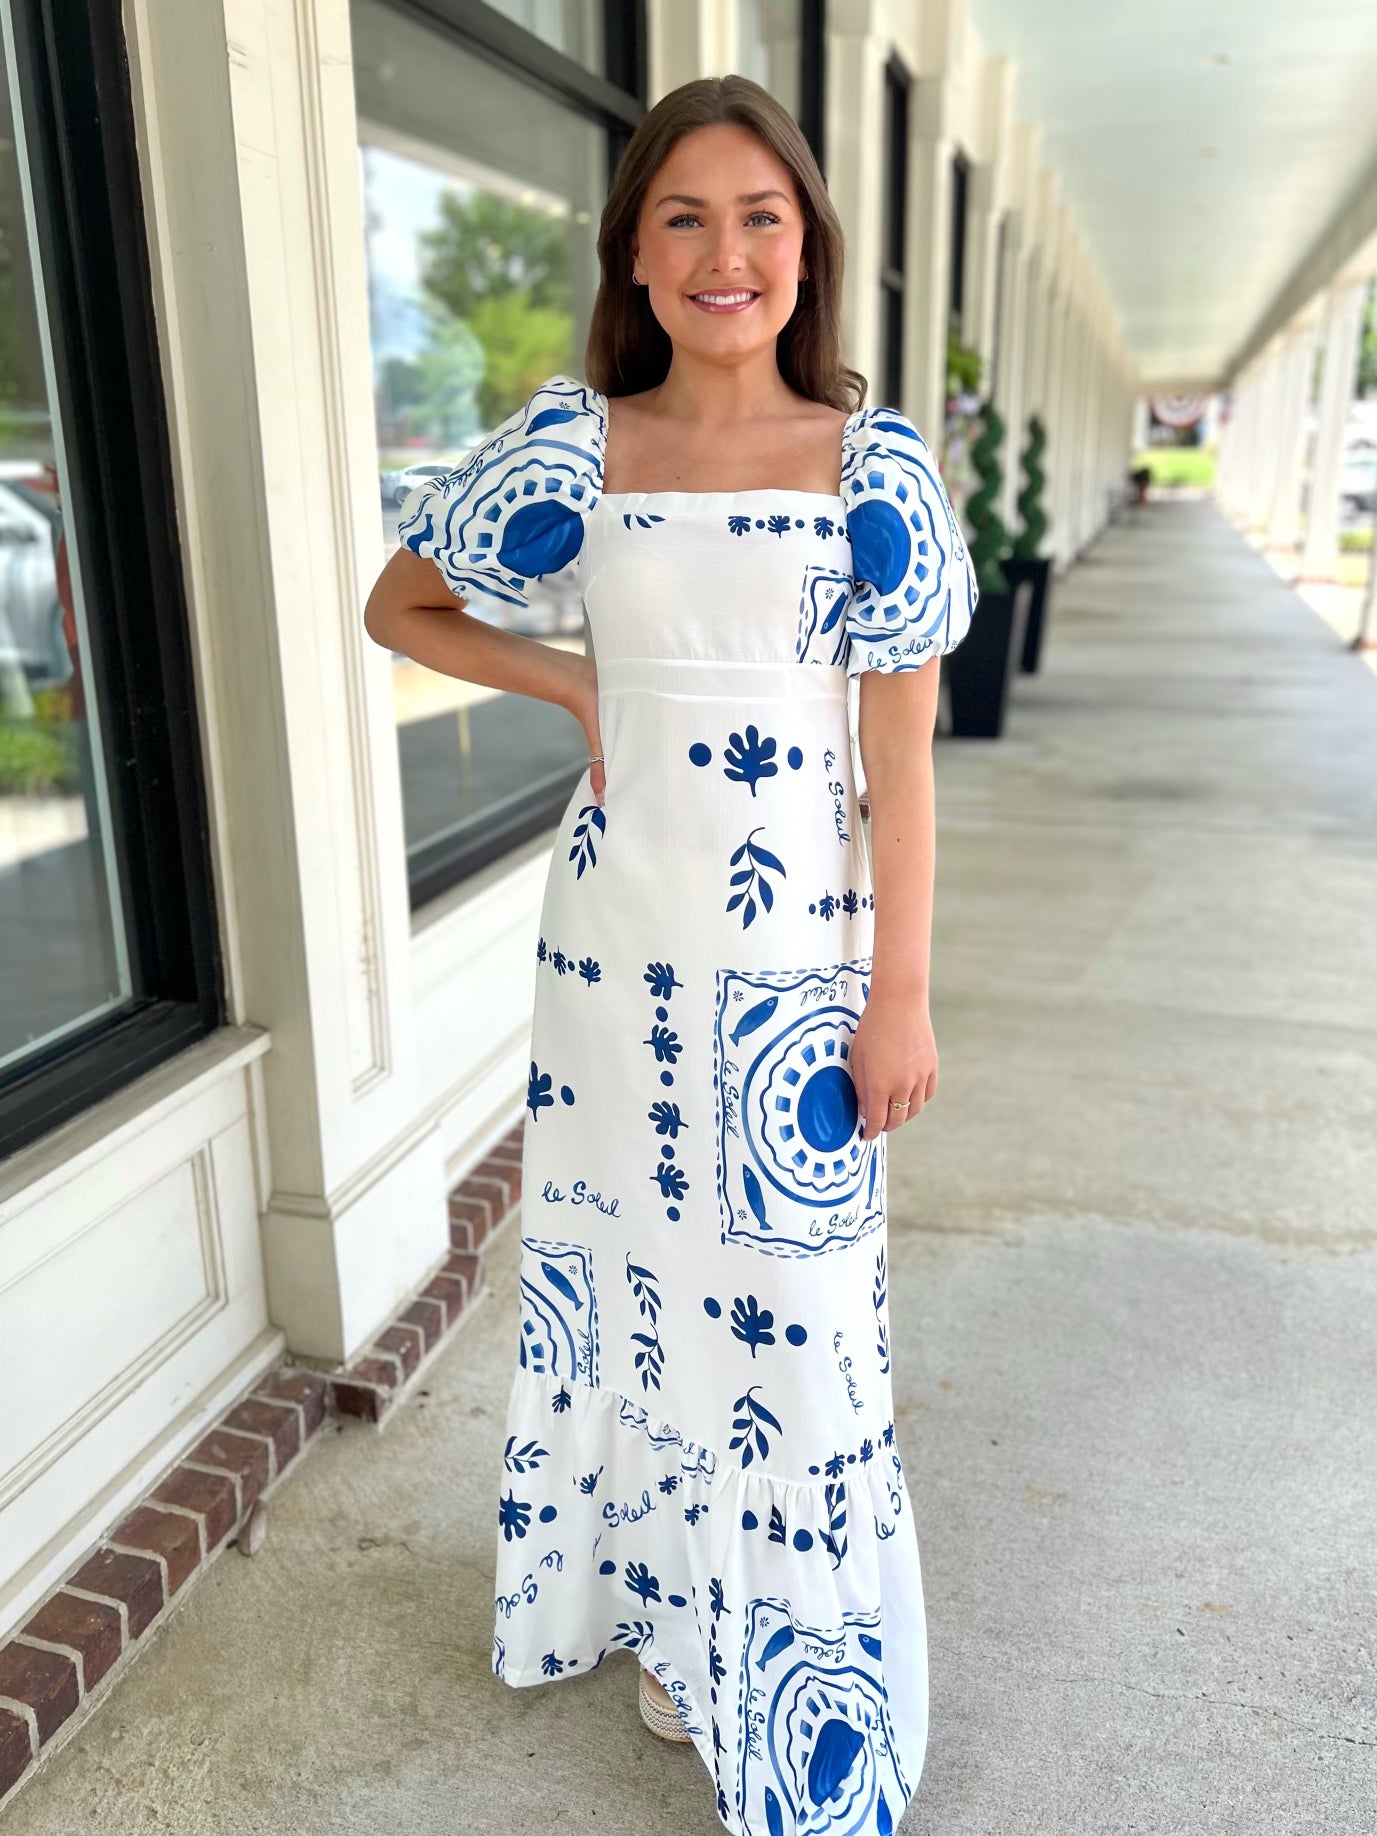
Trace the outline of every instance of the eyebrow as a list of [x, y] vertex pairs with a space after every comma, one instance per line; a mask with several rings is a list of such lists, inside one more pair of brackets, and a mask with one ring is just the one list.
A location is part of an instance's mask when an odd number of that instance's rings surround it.
[[[737, 204], [753, 204], [769, 198], [779, 198], [787, 204], [790, 200], [783, 191], [776, 189], [767, 189], [747, 194], [739, 194], [736, 200]], [[657, 200], [655, 209], [671, 201], [699, 208], [705, 207], [707, 203], [705, 199], [685, 194], [666, 194]]]

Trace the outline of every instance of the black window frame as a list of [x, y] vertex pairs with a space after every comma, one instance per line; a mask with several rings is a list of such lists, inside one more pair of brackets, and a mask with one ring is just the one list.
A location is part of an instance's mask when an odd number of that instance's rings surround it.
[[[647, 112], [647, 49], [645, 0], [604, 0], [604, 76], [597, 75], [480, 0], [383, 0], [386, 5], [600, 125], [606, 133], [609, 182], [637, 125]], [[556, 825], [586, 765], [573, 764], [546, 783], [520, 792], [459, 836], [442, 836], [421, 845], [407, 855], [409, 899], [412, 913], [460, 886], [486, 866]]]
[[103, 756], [95, 763], [107, 786], [134, 991], [122, 1006], [0, 1071], [0, 1158], [11, 1155], [226, 1024], [224, 976], [187, 606], [127, 56], [118, 11], [98, 0], [12, 0], [15, 75], [27, 154], [58, 399], [52, 404], [70, 465], [62, 521], [92, 616], [82, 668], [89, 700], [100, 707]]
[[964, 312], [966, 253], [969, 198], [970, 163], [964, 152], [958, 148], [952, 153], [950, 170], [951, 206], [950, 265], [948, 295], [949, 318], [955, 321], [959, 336]]
[[904, 326], [908, 230], [908, 148], [912, 77], [899, 56], [891, 55], [885, 64], [883, 139], [885, 166], [883, 210], [883, 252], [880, 278], [881, 294], [881, 374], [884, 405], [899, 409], [903, 402]]

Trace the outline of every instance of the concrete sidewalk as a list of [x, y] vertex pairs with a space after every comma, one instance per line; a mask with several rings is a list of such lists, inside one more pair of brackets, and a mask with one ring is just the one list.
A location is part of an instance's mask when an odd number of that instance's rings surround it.
[[[1016, 680], [1002, 742], [941, 742], [933, 1011], [942, 1063], [939, 1098], [891, 1144], [890, 1296], [898, 1428], [923, 1553], [931, 1645], [932, 1729], [927, 1764], [904, 1836], [1365, 1836], [1377, 1818], [1377, 682], [1209, 504], [1155, 504], [1105, 534], [1060, 584], [1040, 675]], [[721, 1830], [697, 1753], [655, 1742], [636, 1717], [634, 1658], [618, 1653], [592, 1674], [513, 1692], [489, 1674], [496, 1487], [516, 1331], [515, 1232], [488, 1251], [492, 1289], [420, 1398], [385, 1430], [326, 1432], [298, 1478], [273, 1499], [268, 1546], [252, 1561], [228, 1551], [93, 1718], [0, 1815], [0, 1836], [496, 1836], [553, 1829], [613, 1836], [713, 1836]]]

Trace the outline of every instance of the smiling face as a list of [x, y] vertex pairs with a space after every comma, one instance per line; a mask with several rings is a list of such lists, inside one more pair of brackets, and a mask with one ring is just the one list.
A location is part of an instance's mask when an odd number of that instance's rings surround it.
[[807, 270], [802, 254], [805, 223], [790, 170], [747, 128], [717, 123], [682, 135], [650, 182], [642, 202], [633, 249], [633, 274], [647, 289], [653, 313], [675, 346], [711, 361], [741, 357], [772, 346], [795, 309], [799, 279]]

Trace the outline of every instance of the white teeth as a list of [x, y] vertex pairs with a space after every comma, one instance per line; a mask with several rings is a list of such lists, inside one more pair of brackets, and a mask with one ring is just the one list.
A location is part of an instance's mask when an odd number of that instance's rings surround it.
[[690, 296], [695, 299], [717, 304], [733, 304], [746, 301], [755, 297], [753, 290], [728, 294], [701, 293]]

